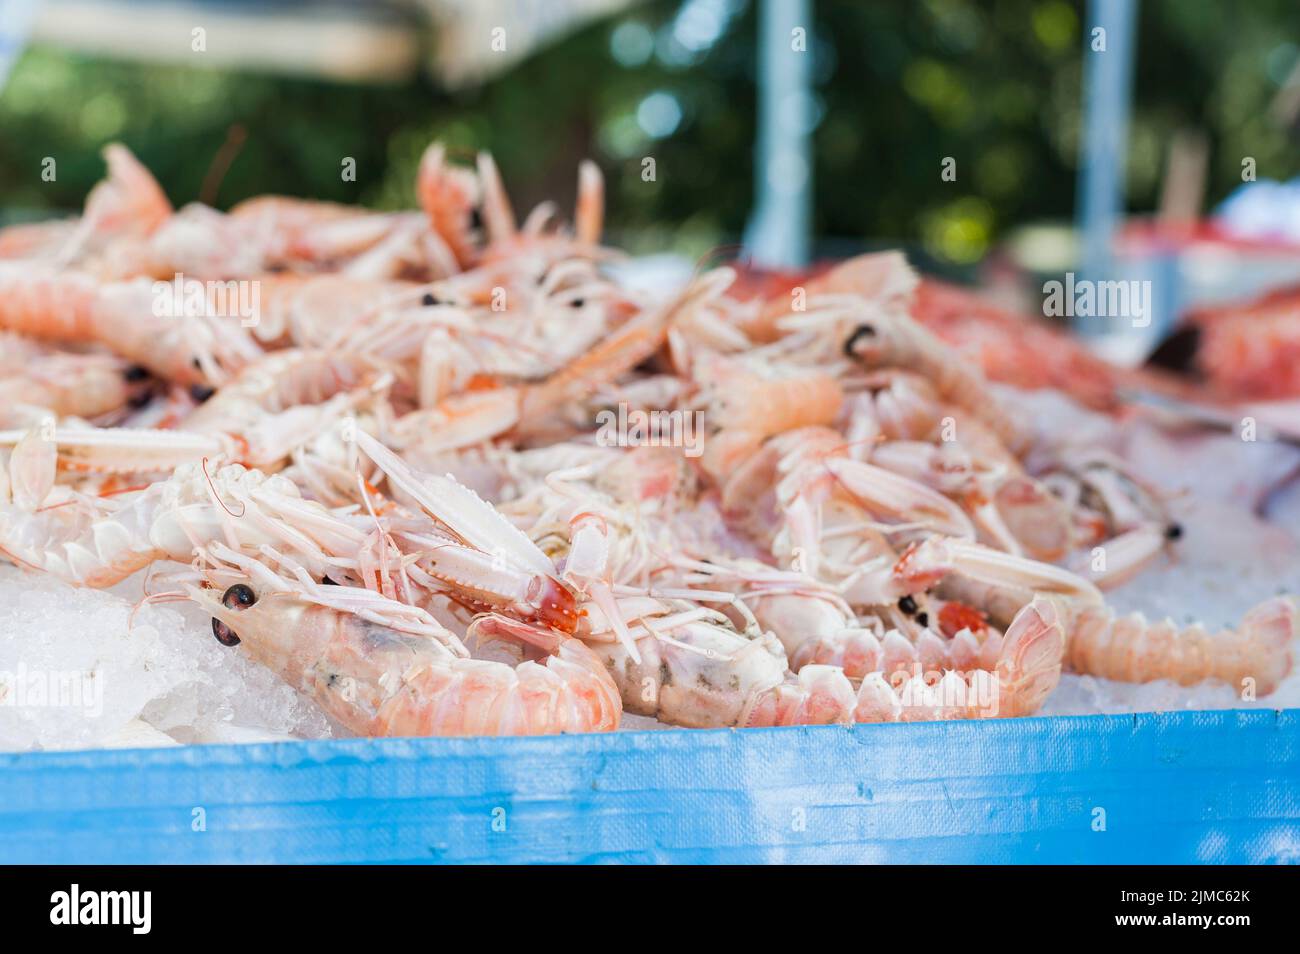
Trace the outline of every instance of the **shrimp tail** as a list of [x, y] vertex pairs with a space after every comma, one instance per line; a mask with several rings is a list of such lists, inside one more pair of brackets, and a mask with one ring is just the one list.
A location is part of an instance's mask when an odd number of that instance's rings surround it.
[[1150, 623], [1141, 613], [1117, 617], [1103, 606], [1089, 607], [1080, 612], [1074, 623], [1068, 655], [1069, 666], [1075, 672], [1128, 682], [1146, 682], [1167, 678], [1185, 686], [1216, 678], [1240, 689], [1251, 688], [1260, 695], [1272, 693], [1293, 668], [1295, 634], [1300, 630], [1300, 617], [1294, 597], [1281, 596], [1266, 601], [1249, 610], [1237, 628], [1212, 632], [1198, 624], [1179, 629], [1171, 620]]
[[[1003, 637], [991, 636], [981, 650], [982, 662], [992, 650], [998, 654], [992, 667], [961, 671], [949, 669], [931, 683], [917, 665], [912, 677], [897, 669], [891, 681], [879, 672], [864, 675], [853, 714], [857, 722], [894, 722], [1027, 716], [1035, 712], [1059, 681], [1065, 642], [1061, 613], [1055, 600], [1039, 597], [1022, 609]], [[975, 654], [963, 651], [964, 656], [973, 659]]]

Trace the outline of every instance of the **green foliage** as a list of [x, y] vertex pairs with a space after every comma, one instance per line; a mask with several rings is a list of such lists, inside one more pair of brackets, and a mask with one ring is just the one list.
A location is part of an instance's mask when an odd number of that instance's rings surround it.
[[[703, 2], [722, 29], [713, 43], [682, 45], [682, 20], [700, 0], [658, 0], [571, 36], [479, 89], [449, 94], [424, 81], [398, 86], [354, 86], [190, 67], [92, 60], [42, 48], [25, 52], [0, 100], [0, 208], [19, 215], [75, 210], [103, 171], [98, 149], [114, 139], [126, 142], [157, 175], [177, 204], [200, 198], [208, 170], [232, 127], [242, 128], [247, 138], [211, 199], [221, 208], [254, 194], [273, 192], [391, 207], [411, 206], [417, 157], [430, 139], [440, 137], [466, 159], [477, 149], [492, 150], [521, 212], [545, 198], [571, 203], [577, 160], [591, 154], [607, 172], [610, 227], [620, 241], [642, 250], [672, 245], [697, 252], [739, 236], [751, 205], [756, 14], [745, 0]], [[958, 265], [976, 261], [1012, 223], [1072, 215], [1078, 145], [1081, 59], [1087, 27], [1083, 5], [1062, 0], [933, 0], [867, 3], [821, 0], [812, 33], [821, 117], [815, 132], [816, 234], [860, 243], [886, 239], [916, 243], [938, 260]], [[1300, 156], [1268, 116], [1268, 104], [1297, 60], [1295, 1], [1153, 0], [1142, 5], [1129, 179], [1131, 209], [1152, 208], [1171, 134], [1192, 126], [1209, 132], [1213, 151], [1208, 201], [1216, 201], [1240, 184], [1240, 159], [1254, 156], [1261, 177], [1287, 178], [1300, 172]], [[655, 92], [660, 113], [648, 132], [637, 112]], [[56, 182], [41, 181], [41, 161], [49, 155], [59, 163]], [[342, 158], [356, 159], [357, 182], [341, 180]], [[956, 160], [956, 182], [939, 179], [944, 156]], [[641, 179], [641, 160], [656, 159], [656, 182]]]

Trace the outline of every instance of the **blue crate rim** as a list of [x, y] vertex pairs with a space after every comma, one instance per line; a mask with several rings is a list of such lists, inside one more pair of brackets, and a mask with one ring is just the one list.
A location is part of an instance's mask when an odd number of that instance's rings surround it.
[[771, 734], [844, 733], [862, 735], [880, 732], [909, 732], [926, 737], [984, 731], [1003, 735], [1067, 737], [1090, 728], [1112, 732], [1129, 723], [1135, 733], [1148, 729], [1192, 728], [1198, 725], [1235, 723], [1240, 728], [1282, 727], [1293, 721], [1300, 722], [1300, 708], [1256, 709], [1171, 710], [1133, 713], [1040, 716], [1009, 719], [936, 721], [889, 724], [827, 725], [749, 728], [626, 730], [616, 732], [514, 737], [475, 736], [465, 737], [446, 736], [296, 740], [250, 743], [207, 743], [160, 747], [68, 749], [0, 753], [0, 770], [82, 767], [91, 759], [104, 767], [148, 763], [158, 766], [191, 764], [196, 767], [278, 762], [288, 766], [305, 761], [380, 761], [392, 758], [458, 757], [470, 754], [507, 754], [511, 749], [564, 745], [593, 752], [639, 748], [647, 753], [699, 739], [701, 749], [711, 748], [739, 734]]
[[[609, 863], [1135, 863], [1300, 863], [1300, 709], [1237, 709], [848, 726], [649, 731], [514, 738], [352, 739], [9, 754], [0, 758], [0, 860], [12, 863]], [[1093, 827], [1100, 806], [1107, 815], [1102, 829]]]

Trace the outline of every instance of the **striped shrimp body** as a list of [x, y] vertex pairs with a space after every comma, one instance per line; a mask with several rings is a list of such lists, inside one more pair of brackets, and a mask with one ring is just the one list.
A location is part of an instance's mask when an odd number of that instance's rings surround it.
[[370, 591], [338, 587], [295, 587], [268, 582], [264, 573], [221, 590], [190, 587], [189, 596], [213, 617], [215, 634], [222, 643], [238, 647], [317, 703], [352, 732], [365, 736], [529, 735], [611, 731], [619, 726], [621, 707], [618, 692], [594, 655], [579, 641], [567, 638], [545, 662], [526, 661], [515, 667], [499, 662], [466, 658], [458, 640], [423, 611], [412, 619], [412, 607], [396, 604]]
[[[18, 505], [0, 507], [0, 551], [18, 564], [39, 569], [74, 585], [99, 588], [112, 586], [153, 562], [167, 558], [188, 559], [191, 550], [190, 533], [202, 536], [215, 532], [207, 501], [180, 502], [174, 495], [176, 486], [162, 481], [142, 491], [104, 499], [84, 498], [76, 494], [62, 500], [52, 496], [43, 509], [31, 514]], [[165, 513], [177, 516], [176, 534], [155, 534]]]
[[[912, 638], [872, 617], [859, 618], [816, 593], [790, 592], [758, 596], [753, 603], [753, 611], [760, 624], [778, 635], [787, 651], [791, 671], [798, 673], [811, 664], [841, 668], [849, 679], [860, 680], [872, 673], [912, 672], [923, 659], [925, 672], [938, 668], [958, 668], [953, 661], [980, 658], [982, 645], [968, 632], [960, 633], [951, 644], [924, 627]], [[989, 644], [992, 657], [984, 661], [990, 667], [996, 660], [996, 648]]]
[[[1272, 692], [1293, 667], [1296, 636], [1300, 629], [1294, 597], [1284, 596], [1265, 601], [1247, 613], [1238, 627], [1211, 632], [1199, 624], [1180, 628], [1171, 621], [1151, 622], [1140, 614], [1119, 617], [1103, 604], [1095, 587], [1070, 573], [1051, 567], [1062, 575], [1062, 582], [1048, 591], [1058, 598], [1066, 633], [1066, 663], [1071, 672], [1139, 683], [1167, 677], [1186, 686], [1214, 678], [1240, 687], [1244, 679], [1252, 679], [1255, 692], [1262, 695]], [[966, 568], [942, 580], [939, 594], [981, 608], [996, 625], [1006, 622], [1034, 594], [1034, 579], [1003, 572], [1006, 558], [991, 552], [972, 561]], [[1070, 578], [1083, 583], [1083, 587], [1063, 585]]]
[[[1059, 681], [1065, 639], [1058, 609], [1052, 600], [1037, 599], [1022, 609], [1005, 634], [984, 626], [978, 638], [965, 626], [948, 641], [926, 628], [915, 642], [893, 629], [880, 634], [861, 625], [834, 628], [836, 620], [825, 619], [818, 630], [816, 621], [806, 619], [808, 638], [803, 639], [791, 656], [790, 669], [802, 676], [812, 670], [816, 681], [826, 683], [825, 670], [840, 671], [858, 684], [852, 719], [859, 722], [904, 721], [1032, 715]], [[755, 608], [761, 619], [792, 610], [793, 606]]]
[[709, 610], [694, 610], [640, 624], [649, 634], [637, 639], [642, 662], [635, 663], [620, 644], [594, 645], [619, 686], [628, 711], [655, 717], [664, 722], [691, 727], [758, 726], [910, 721], [1028, 715], [1035, 711], [1059, 680], [1064, 638], [1056, 607], [1050, 600], [1035, 600], [1019, 615], [1000, 642], [990, 668], [961, 672], [950, 668], [932, 682], [932, 674], [919, 672], [887, 680], [879, 670], [866, 673], [857, 689], [839, 666], [809, 663], [790, 673], [781, 646], [771, 634], [738, 633]]
[[[904, 597], [897, 606], [872, 606], [872, 614], [857, 618], [844, 600], [809, 581], [781, 583], [778, 576], [797, 576], [770, 572], [750, 575], [750, 586], [742, 596], [749, 602], [759, 625], [777, 635], [787, 651], [791, 671], [799, 673], [809, 666], [839, 667], [852, 680], [863, 680], [876, 673], [891, 681], [921, 674], [932, 681], [948, 671], [995, 673], [1018, 650], [975, 609], [926, 597]], [[957, 564], [941, 552], [942, 544], [933, 539], [911, 547], [899, 566], [900, 578], [913, 580], [907, 589], [918, 594]], [[1054, 623], [1061, 612], [1046, 599], [1039, 599], [1035, 612]], [[1035, 656], [1035, 667], [1060, 669], [1064, 635], [1053, 662], [1040, 653]], [[1026, 704], [1017, 704], [1017, 711], [1027, 711]], [[938, 559], [929, 553], [940, 547]], [[929, 612], [918, 611], [917, 604], [924, 605]]]
[[858, 620], [846, 604], [830, 595], [807, 589], [792, 589], [787, 591], [758, 592], [749, 598], [755, 618], [764, 629], [773, 632], [781, 641], [787, 652], [791, 671], [798, 673], [807, 665], [828, 665], [838, 667], [851, 679], [860, 679], [870, 673], [880, 671], [911, 670], [918, 657], [918, 648], [924, 651], [927, 658], [934, 655], [933, 644], [937, 643], [941, 656], [947, 648], [932, 632], [923, 631], [916, 646], [896, 629], [885, 631], [881, 625]]
[[96, 342], [162, 378], [184, 385], [215, 385], [225, 380], [230, 374], [262, 353], [237, 319], [216, 319], [206, 314], [169, 314], [175, 296], [168, 291], [160, 297], [154, 283], [144, 280], [104, 283], [84, 274], [55, 272], [0, 262], [0, 327], [46, 340], [73, 343]]
[[[923, 671], [906, 680], [886, 680], [879, 672], [863, 678], [854, 715], [857, 721], [925, 721], [937, 719], [1032, 716], [1059, 682], [1066, 639], [1058, 600], [1038, 597], [1022, 608], [1001, 638], [987, 639], [980, 657], [965, 659], [958, 656], [940, 662], [952, 665], [935, 682]], [[996, 649], [996, 662], [989, 668], [964, 668], [968, 666], [987, 666]], [[927, 665], [925, 660], [918, 660], [918, 668]]]
[[1300, 630], [1300, 615], [1295, 598], [1283, 596], [1268, 600], [1247, 611], [1237, 628], [1212, 631], [1198, 624], [1180, 628], [1169, 619], [1152, 623], [1139, 613], [1118, 617], [1104, 607], [1085, 607], [1075, 616], [1066, 660], [1073, 671], [1126, 682], [1147, 682], [1166, 678], [1183, 685], [1193, 685], [1206, 680], [1221, 680], [1239, 690], [1250, 686], [1259, 696], [1272, 693], [1293, 668], [1296, 637]]

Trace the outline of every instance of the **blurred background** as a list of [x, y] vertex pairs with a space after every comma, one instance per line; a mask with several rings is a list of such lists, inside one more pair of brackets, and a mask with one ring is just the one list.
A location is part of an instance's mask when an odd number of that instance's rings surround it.
[[[751, 0], [652, 0], [642, 3], [255, 3], [244, 0], [181, 4], [141, 0], [111, 3], [4, 3], [8, 53], [18, 53], [0, 99], [0, 206], [12, 216], [76, 210], [103, 171], [98, 149], [112, 140], [125, 141], [156, 174], [175, 202], [201, 199], [222, 208], [265, 191], [392, 207], [411, 206], [414, 169], [421, 150], [435, 136], [465, 150], [491, 149], [521, 209], [546, 198], [569, 199], [579, 158], [594, 157], [610, 178], [609, 223], [614, 238], [635, 249], [675, 248], [692, 254], [739, 239], [753, 203], [752, 158], [756, 136], [757, 4]], [[984, 260], [1017, 225], [1072, 218], [1078, 173], [1085, 8], [1068, 0], [882, 0], [870, 3], [824, 0], [811, 4], [812, 98], [804, 118], [812, 133], [812, 227], [820, 254], [849, 253], [865, 245], [906, 243], [941, 271], [962, 272]], [[1126, 195], [1131, 212], [1156, 209], [1172, 143], [1191, 133], [1207, 146], [1203, 201], [1214, 204], [1242, 185], [1242, 156], [1254, 157], [1261, 177], [1286, 180], [1300, 173], [1294, 112], [1284, 120], [1284, 91], [1300, 64], [1300, 9], [1293, 0], [1146, 0], [1139, 7]], [[507, 56], [495, 57], [473, 30], [495, 20], [507, 26]], [[938, 164], [947, 155], [958, 160], [956, 182], [941, 182]], [[642, 157], [656, 158], [658, 177], [649, 183], [638, 174]], [[356, 182], [340, 180], [341, 156], [356, 158]], [[55, 183], [39, 177], [45, 156], [59, 159]], [[205, 24], [206, 51], [192, 50], [191, 27]]]
[[[491, 150], [520, 213], [549, 198], [571, 209], [579, 159], [594, 158], [607, 175], [607, 240], [666, 264], [656, 281], [678, 280], [704, 257], [791, 270], [884, 247], [901, 247], [924, 274], [979, 287], [982, 300], [1043, 323], [1049, 282], [1073, 276], [1144, 283], [1152, 306], [1143, 322], [1072, 317], [1067, 328], [1112, 363], [1190, 368], [1206, 327], [1236, 329], [1213, 365], [1234, 391], [1300, 392], [1300, 244], [1300, 5], [1285, 0], [618, 0], [0, 0], [0, 224], [75, 213], [103, 171], [101, 147], [122, 140], [154, 171], [175, 204], [198, 200], [220, 208], [269, 192], [393, 208], [411, 207], [417, 158], [433, 138], [468, 162], [476, 150]], [[1237, 360], [1242, 348], [1260, 348], [1283, 385], [1258, 385], [1257, 365]], [[961, 298], [951, 306], [964, 314], [977, 306]]]

